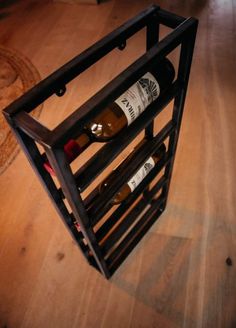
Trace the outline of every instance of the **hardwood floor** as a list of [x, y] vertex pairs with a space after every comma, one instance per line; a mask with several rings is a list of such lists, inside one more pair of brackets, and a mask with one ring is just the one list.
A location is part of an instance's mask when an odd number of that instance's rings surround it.
[[[21, 152], [6, 172], [0, 176], [0, 218], [1, 222], [0, 247], [0, 327], [59, 328], [77, 327], [172, 328], [179, 327], [190, 328], [236, 328], [236, 224], [235, 220], [236, 208], [236, 164], [235, 93], [236, 77], [235, 70], [236, 58], [235, 37], [236, 2], [232, 0], [224, 1], [216, 0], [176, 1], [157, 1], [160, 6], [183, 16], [196, 16], [200, 21], [191, 76], [167, 209], [111, 279], [107, 281], [87, 264], [69, 235], [25, 158]], [[97, 6], [58, 3], [51, 1], [26, 1], [5, 1], [9, 6], [0, 5], [0, 44], [19, 51], [29, 58], [44, 78], [74, 56], [155, 1], [139, 0], [122, 0], [104, 1]], [[40, 120], [50, 127], [54, 126], [142, 53], [144, 49], [144, 35], [141, 31], [128, 45], [126, 53], [114, 52], [73, 82], [68, 88], [69, 92], [61, 99], [52, 98], [45, 103]], [[232, 258], [233, 266], [226, 266], [226, 257]]]

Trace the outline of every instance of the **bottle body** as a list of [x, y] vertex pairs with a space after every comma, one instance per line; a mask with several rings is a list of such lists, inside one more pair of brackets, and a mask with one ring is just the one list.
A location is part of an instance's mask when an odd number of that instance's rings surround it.
[[124, 128], [131, 124], [149, 105], [159, 97], [160, 93], [164, 92], [171, 84], [173, 82], [175, 74], [174, 68], [170, 61], [165, 58], [160, 64], [145, 74], [125, 92], [91, 121], [85, 128], [88, 133], [92, 135], [98, 141], [107, 141], [113, 138]]
[[[163, 143], [159, 148], [152, 156], [148, 158], [138, 170], [131, 178], [127, 183], [122, 186], [120, 190], [116, 193], [112, 200], [112, 204], [118, 204], [125, 200], [138, 186], [145, 178], [155, 166], [157, 162], [159, 162], [163, 157], [166, 151], [165, 145]], [[115, 169], [101, 184], [99, 188], [100, 193], [102, 193], [105, 189], [109, 187], [117, 173], [117, 169]], [[130, 162], [130, 158], [126, 158], [125, 162]], [[136, 155], [132, 156], [132, 161], [135, 160], [135, 156]]]

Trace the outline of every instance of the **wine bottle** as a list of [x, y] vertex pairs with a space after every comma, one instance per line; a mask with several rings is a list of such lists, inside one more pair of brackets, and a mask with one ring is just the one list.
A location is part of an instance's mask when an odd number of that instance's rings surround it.
[[129, 125], [155, 100], [159, 97], [160, 93], [162, 93], [170, 86], [174, 79], [175, 71], [171, 62], [166, 58], [144, 75], [124, 93], [99, 114], [93, 118], [85, 128], [88, 134], [91, 134], [98, 141], [107, 141], [115, 137], [121, 130]]
[[[162, 144], [159, 148], [152, 156], [148, 158], [138, 170], [126, 184], [124, 184], [114, 197], [113, 196], [112, 203], [113, 205], [118, 204], [125, 200], [137, 187], [144, 179], [155, 166], [157, 162], [159, 162], [163, 157], [166, 151], [166, 149], [165, 144]], [[118, 174], [117, 169], [116, 169], [112, 171], [112, 173], [100, 184], [99, 189], [99, 193], [103, 193], [105, 189], [109, 188], [110, 185], [115, 176]], [[130, 156], [125, 160], [126, 163], [130, 162]], [[132, 156], [132, 160], [135, 160], [135, 154], [134, 152], [134, 156]], [[136, 152], [137, 151], [135, 147]]]
[[[159, 97], [160, 93], [164, 92], [171, 84], [174, 79], [175, 71], [171, 62], [166, 58], [144, 75], [124, 93], [112, 103], [105, 108], [102, 112], [94, 117], [84, 128], [84, 133], [80, 135], [77, 139], [72, 139], [63, 147], [70, 164], [83, 150], [87, 148], [90, 143], [94, 141], [101, 142], [105, 142], [112, 139], [123, 129], [132, 123], [153, 101]], [[47, 160], [44, 165], [45, 169], [51, 174], [55, 174], [49, 162]]]

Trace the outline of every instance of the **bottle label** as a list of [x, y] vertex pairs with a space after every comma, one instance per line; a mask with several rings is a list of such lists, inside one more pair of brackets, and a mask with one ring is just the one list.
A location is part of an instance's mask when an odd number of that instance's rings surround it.
[[160, 88], [158, 83], [154, 76], [149, 72], [144, 75], [114, 102], [121, 108], [125, 115], [127, 119], [129, 125], [145, 110], [147, 106], [153, 102], [159, 96], [160, 92]]
[[134, 189], [138, 188], [137, 187], [142, 181], [149, 173], [153, 168], [155, 165], [155, 163], [152, 157], [150, 157], [141, 167], [136, 173], [128, 182], [128, 186], [130, 187], [131, 191], [131, 193]]

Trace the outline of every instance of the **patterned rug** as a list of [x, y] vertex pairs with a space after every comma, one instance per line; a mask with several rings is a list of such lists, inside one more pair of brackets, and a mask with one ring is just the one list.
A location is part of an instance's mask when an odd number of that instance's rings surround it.
[[[14, 50], [6, 48], [0, 45], [0, 111], [40, 81], [40, 76], [38, 72], [31, 62], [26, 57]], [[19, 147], [15, 138], [11, 132], [7, 122], [0, 112], [0, 175], [8, 168], [19, 152]], [[42, 107], [42, 105], [34, 110], [34, 116], [39, 118]]]

